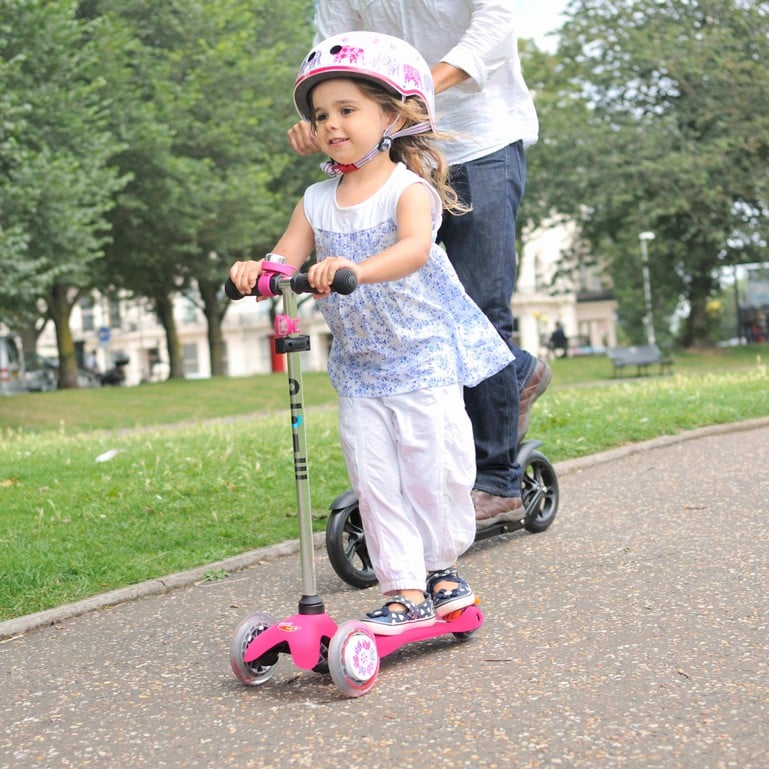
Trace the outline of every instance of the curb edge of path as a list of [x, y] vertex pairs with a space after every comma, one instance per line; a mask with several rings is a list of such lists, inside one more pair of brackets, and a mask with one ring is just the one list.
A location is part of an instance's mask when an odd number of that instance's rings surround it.
[[[213, 571], [237, 572], [288, 555], [295, 554], [299, 549], [298, 539], [285, 542], [251, 551], [213, 563], [93, 596], [89, 598], [43, 611], [0, 622], [0, 644], [20, 637], [31, 630], [53, 625], [71, 618], [149, 596], [162, 594], [206, 580], [208, 574]], [[713, 425], [672, 435], [666, 435], [588, 456], [556, 463], [555, 468], [558, 476], [565, 476], [598, 465], [635, 454], [712, 435], [745, 431], [769, 426], [769, 416], [733, 423]], [[319, 532], [314, 535], [315, 548], [323, 547], [325, 543], [325, 532]]]

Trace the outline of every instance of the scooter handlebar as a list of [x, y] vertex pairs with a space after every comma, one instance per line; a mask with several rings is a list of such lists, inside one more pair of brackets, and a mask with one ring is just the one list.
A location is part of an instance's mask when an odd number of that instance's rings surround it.
[[[357, 278], [351, 268], [340, 268], [335, 274], [331, 286], [331, 291], [337, 293], [344, 295], [351, 294], [357, 287]], [[296, 273], [290, 278], [292, 290], [296, 293], [313, 293], [314, 289], [310, 284], [306, 273]]]
[[[294, 293], [313, 293], [314, 289], [310, 284], [306, 273], [296, 273], [288, 279], [279, 275], [272, 275], [270, 281], [270, 295], [274, 296], [280, 293], [279, 287], [281, 280], [288, 280]], [[352, 293], [357, 288], [357, 278], [351, 269], [346, 267], [338, 270], [332, 281], [331, 291], [344, 295]], [[224, 286], [225, 293], [231, 300], [239, 300], [245, 296], [235, 286], [228, 276]], [[251, 291], [250, 296], [259, 296], [264, 294], [258, 288], [259, 282]]]

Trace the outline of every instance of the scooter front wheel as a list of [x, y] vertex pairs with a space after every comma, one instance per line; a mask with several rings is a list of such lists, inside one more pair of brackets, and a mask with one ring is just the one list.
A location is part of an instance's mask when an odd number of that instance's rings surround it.
[[357, 697], [367, 693], [374, 686], [379, 670], [379, 654], [374, 634], [359, 622], [348, 620], [341, 624], [331, 640], [328, 659], [329, 669], [332, 679], [342, 694], [349, 697]]
[[246, 663], [244, 658], [246, 650], [253, 640], [276, 623], [269, 615], [262, 613], [255, 613], [243, 620], [238, 627], [233, 635], [230, 647], [230, 663], [235, 676], [244, 684], [250, 686], [259, 686], [271, 678], [275, 671], [278, 660], [277, 651], [268, 659], [262, 658]]
[[533, 533], [539, 533], [545, 531], [551, 524], [556, 516], [559, 503], [559, 488], [556, 472], [550, 461], [540, 451], [533, 451], [524, 467], [521, 482], [522, 497], [526, 511], [523, 524], [526, 530]]

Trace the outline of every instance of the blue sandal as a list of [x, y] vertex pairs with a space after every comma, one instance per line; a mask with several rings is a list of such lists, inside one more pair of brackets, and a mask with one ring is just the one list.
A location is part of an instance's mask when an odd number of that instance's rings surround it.
[[[426, 585], [427, 590], [432, 597], [436, 616], [442, 617], [471, 605], [475, 603], [475, 596], [468, 584], [458, 573], [457, 569], [452, 567], [444, 570], [429, 572]], [[442, 588], [436, 591], [435, 586], [442, 581], [455, 583], [456, 587], [452, 589]]]
[[[373, 633], [383, 635], [396, 635], [414, 627], [423, 627], [433, 625], [436, 619], [433, 602], [429, 594], [424, 592], [424, 601], [417, 605], [400, 594], [388, 598], [382, 607], [372, 612], [368, 612], [362, 621]], [[406, 609], [394, 610], [389, 608], [396, 603], [402, 605]]]

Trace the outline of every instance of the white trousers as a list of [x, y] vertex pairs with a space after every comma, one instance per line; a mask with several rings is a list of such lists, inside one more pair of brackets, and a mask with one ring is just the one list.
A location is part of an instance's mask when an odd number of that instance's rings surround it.
[[383, 594], [411, 588], [424, 590], [426, 572], [450, 567], [472, 543], [475, 535], [475, 513], [470, 493], [475, 479], [475, 454], [472, 427], [464, 407], [462, 389], [457, 385], [380, 398], [360, 398], [340, 397], [339, 406], [340, 437], [351, 484], [357, 495], [369, 554]]

